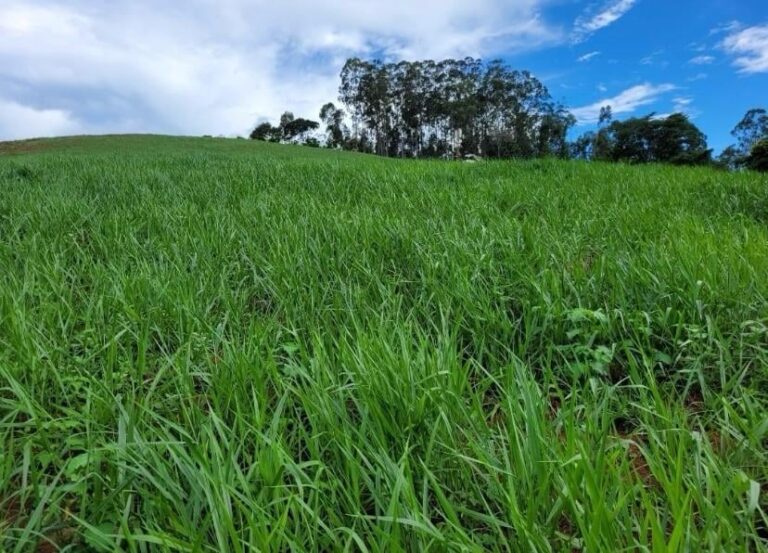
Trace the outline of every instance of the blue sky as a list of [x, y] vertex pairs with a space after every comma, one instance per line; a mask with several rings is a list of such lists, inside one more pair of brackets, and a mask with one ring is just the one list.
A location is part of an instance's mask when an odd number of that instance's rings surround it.
[[504, 59], [516, 68], [529, 69], [546, 83], [554, 97], [570, 107], [580, 122], [574, 133], [590, 129], [601, 105], [611, 104], [617, 117], [685, 111], [707, 135], [716, 152], [731, 142], [729, 132], [749, 107], [768, 106], [768, 3], [764, 0], [594, 0], [385, 0], [196, 0], [156, 2], [148, 0], [0, 0], [0, 139], [87, 133], [128, 132], [243, 135], [259, 120], [276, 117], [287, 108], [302, 116], [315, 117], [322, 102], [336, 99], [339, 69], [348, 56], [418, 59], [466, 56]]

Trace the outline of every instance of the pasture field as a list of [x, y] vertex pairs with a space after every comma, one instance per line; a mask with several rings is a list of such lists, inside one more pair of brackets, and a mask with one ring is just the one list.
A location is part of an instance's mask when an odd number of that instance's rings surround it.
[[19, 553], [41, 551], [276, 551], [556, 551], [765, 551], [768, 538], [768, 177], [750, 173], [730, 174], [704, 168], [638, 167], [552, 160], [466, 163], [397, 160], [232, 139], [115, 136], [0, 143], [0, 550]]

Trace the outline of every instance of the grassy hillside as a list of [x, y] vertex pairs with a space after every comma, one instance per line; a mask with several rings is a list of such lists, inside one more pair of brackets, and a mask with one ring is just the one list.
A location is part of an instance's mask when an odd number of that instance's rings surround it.
[[153, 137], [78, 138], [0, 144], [0, 549], [11, 551], [565, 551], [759, 551], [768, 539], [768, 180], [764, 176], [691, 169], [534, 161], [472, 164], [393, 160], [236, 140]]

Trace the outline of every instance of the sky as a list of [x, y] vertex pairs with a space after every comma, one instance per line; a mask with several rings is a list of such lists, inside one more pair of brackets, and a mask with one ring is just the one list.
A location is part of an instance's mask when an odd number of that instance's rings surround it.
[[0, 140], [77, 134], [140, 133], [246, 136], [257, 122], [277, 119], [284, 110], [315, 119], [323, 102], [338, 100], [338, 73], [347, 57], [378, 58], [390, 61], [469, 56], [504, 60], [516, 69], [528, 69], [547, 85], [553, 97], [569, 107], [578, 120], [575, 135], [592, 128], [601, 106], [611, 104], [615, 118], [683, 111], [704, 131], [716, 153], [732, 142], [729, 132], [750, 107], [768, 107], [768, 0], [241, 0], [23, 0], [0, 0]]

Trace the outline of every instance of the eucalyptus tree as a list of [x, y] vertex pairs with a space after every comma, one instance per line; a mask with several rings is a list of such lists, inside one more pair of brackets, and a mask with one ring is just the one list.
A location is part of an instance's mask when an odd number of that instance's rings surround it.
[[737, 144], [728, 146], [719, 156], [718, 161], [725, 167], [732, 169], [748, 166], [748, 160], [752, 154], [753, 148], [763, 140], [768, 140], [768, 112], [761, 108], [753, 108], [748, 111], [730, 133], [737, 139]]
[[339, 99], [346, 106], [352, 125], [351, 143], [359, 149], [367, 148], [381, 155], [423, 157], [476, 153], [496, 157], [526, 157], [567, 154], [566, 132], [575, 122], [562, 105], [554, 102], [545, 86], [529, 72], [512, 70], [498, 60], [487, 63], [472, 58], [390, 63], [353, 58], [346, 61], [341, 73]]
[[735, 127], [731, 133], [737, 140], [737, 148], [743, 155], [747, 155], [755, 144], [762, 139], [768, 138], [768, 113], [765, 109], [759, 108], [749, 110]]
[[319, 116], [321, 120], [326, 126], [326, 145], [330, 148], [335, 148], [344, 147], [347, 140], [349, 132], [345, 123], [345, 112], [337, 107], [331, 102], [322, 106]]

